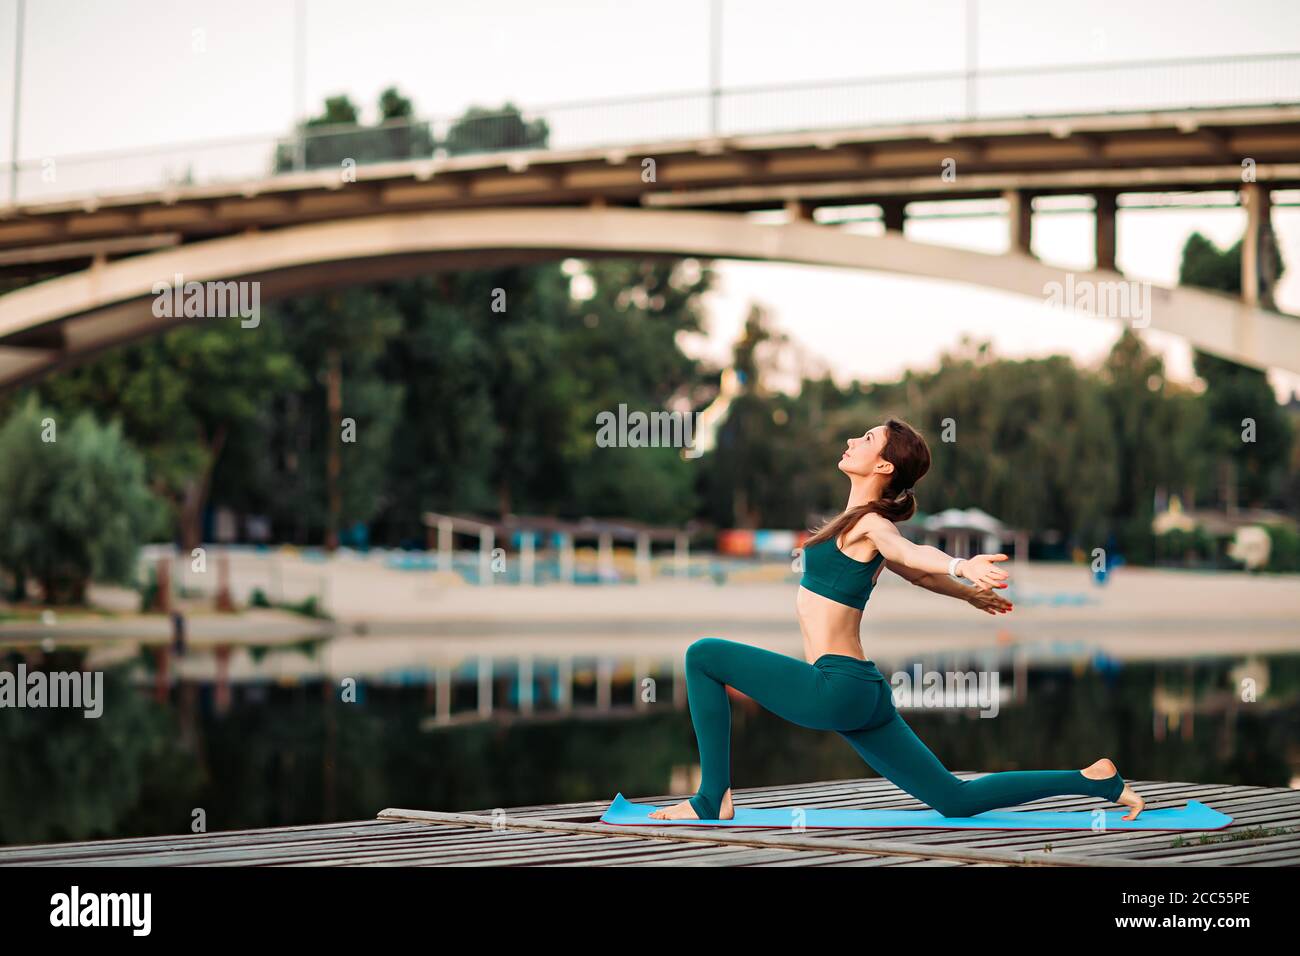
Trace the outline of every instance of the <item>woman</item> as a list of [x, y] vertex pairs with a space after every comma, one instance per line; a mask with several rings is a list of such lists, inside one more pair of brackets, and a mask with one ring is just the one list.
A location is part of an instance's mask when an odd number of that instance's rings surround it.
[[[923, 438], [906, 423], [892, 419], [850, 441], [837, 467], [850, 477], [851, 489], [845, 511], [816, 532], [803, 546], [804, 571], [796, 602], [806, 662], [736, 642], [708, 637], [688, 647], [685, 664], [689, 706], [700, 753], [702, 780], [695, 797], [650, 813], [656, 819], [730, 819], [735, 817], [730, 788], [730, 708], [725, 685], [730, 685], [774, 713], [804, 727], [837, 731], [877, 772], [946, 817], [964, 817], [1041, 798], [1076, 794], [1105, 798], [1131, 808], [1124, 820], [1136, 819], [1145, 801], [1125, 784], [1111, 761], [1104, 758], [1082, 770], [1001, 772], [963, 781], [950, 773], [896, 712], [889, 683], [862, 651], [859, 630], [864, 606], [883, 566], [924, 589], [964, 600], [991, 615], [1009, 612], [1013, 606], [994, 591], [1007, 587], [1008, 574], [997, 566], [1007, 555], [981, 555], [963, 560], [906, 540], [894, 526], [915, 514], [914, 484], [929, 470], [930, 452]], [[975, 583], [971, 586], [958, 582], [958, 575]]]

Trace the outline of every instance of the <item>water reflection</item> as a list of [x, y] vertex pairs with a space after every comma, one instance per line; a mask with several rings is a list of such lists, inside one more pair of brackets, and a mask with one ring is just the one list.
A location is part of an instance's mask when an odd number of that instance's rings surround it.
[[[105, 667], [103, 717], [87, 721], [80, 711], [0, 707], [0, 843], [186, 833], [201, 809], [209, 831], [367, 818], [391, 806], [455, 810], [608, 799], [615, 793], [652, 794], [692, 787], [696, 753], [678, 660], [653, 655], [470, 655], [445, 649], [423, 652], [423, 660], [348, 674], [346, 638], [240, 650], [193, 650], [175, 657], [150, 647]], [[954, 771], [1082, 767], [1105, 754], [1133, 778], [1286, 787], [1298, 773], [1294, 745], [1300, 725], [1300, 655], [1248, 655], [1124, 663], [1096, 654], [1054, 655], [1004, 647], [994, 651], [877, 662], [885, 674], [985, 672], [997, 675], [996, 717], [981, 720], [979, 702], [898, 694], [901, 711], [923, 739]], [[792, 726], [740, 698], [734, 710], [733, 759], [737, 787], [874, 776], [838, 736]], [[88, 663], [86, 650], [27, 651], [3, 657], [5, 669], [78, 670]]]

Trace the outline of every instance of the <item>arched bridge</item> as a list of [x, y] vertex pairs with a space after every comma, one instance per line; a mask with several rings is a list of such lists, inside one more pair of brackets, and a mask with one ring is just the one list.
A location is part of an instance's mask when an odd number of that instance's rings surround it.
[[[84, 354], [174, 327], [178, 321], [155, 308], [160, 283], [223, 281], [257, 282], [260, 302], [361, 281], [418, 274], [434, 269], [532, 261], [572, 256], [652, 255], [765, 260], [870, 270], [974, 284], [1047, 301], [1067, 290], [1094, 289], [1094, 313], [1183, 336], [1200, 348], [1253, 365], [1279, 367], [1300, 373], [1300, 322], [1227, 296], [1185, 288], [1149, 290], [1148, 299], [1119, 273], [1106, 270], [1067, 273], [1020, 252], [994, 255], [909, 241], [900, 235], [864, 236], [809, 222], [764, 225], [731, 213], [561, 207], [391, 214], [236, 235], [130, 257], [23, 288], [0, 298], [0, 385], [25, 381]], [[1126, 304], [1119, 315], [1114, 308], [1121, 297]]]
[[[1251, 365], [1300, 372], [1300, 321], [1273, 308], [1271, 204], [1274, 191], [1300, 188], [1300, 105], [1276, 105], [1037, 118], [974, 119], [570, 149], [539, 149], [405, 160], [293, 172], [241, 182], [162, 186], [131, 193], [48, 200], [0, 209], [0, 276], [63, 274], [0, 296], [0, 387], [20, 383], [106, 347], [166, 329], [181, 320], [154, 315], [155, 290], [176, 280], [257, 282], [261, 301], [333, 286], [453, 268], [574, 256], [657, 255], [773, 260], [879, 271], [969, 283], [1076, 306], [1182, 336], [1199, 348]], [[1160, 289], [1133, 282], [1115, 270], [1121, 194], [1234, 191], [1245, 213], [1241, 299], [1188, 289]], [[912, 242], [903, 237], [910, 202], [1002, 199], [1008, 218], [1010, 252], [997, 256]], [[1095, 271], [1067, 273], [1032, 256], [1035, 199], [1063, 195], [1087, 196], [1095, 209]], [[879, 206], [886, 234], [867, 238], [817, 220], [818, 210], [865, 204]], [[757, 224], [747, 212], [783, 211], [782, 223]]]

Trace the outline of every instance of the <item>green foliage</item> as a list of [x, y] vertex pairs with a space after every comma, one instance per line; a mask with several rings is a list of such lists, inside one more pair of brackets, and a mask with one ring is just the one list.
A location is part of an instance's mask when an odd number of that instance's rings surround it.
[[[1293, 443], [1293, 427], [1277, 400], [1264, 372], [1197, 350], [1194, 356], [1195, 371], [1206, 382], [1204, 440], [1217, 460], [1221, 502], [1225, 505], [1237, 504], [1240, 497], [1251, 505], [1261, 505], [1283, 485], [1288, 454]], [[1241, 291], [1241, 240], [1223, 252], [1197, 232], [1184, 245], [1180, 284], [1237, 294]], [[1268, 245], [1274, 254], [1273, 275], [1280, 275], [1284, 266], [1275, 244]], [[1253, 423], [1253, 440], [1242, 440], [1248, 423]]]
[[1202, 465], [1198, 440], [1203, 431], [1203, 406], [1192, 393], [1166, 380], [1163, 362], [1148, 349], [1136, 333], [1126, 327], [1103, 364], [1104, 398], [1110, 418], [1111, 448], [1106, 457], [1113, 470], [1118, 493], [1109, 518], [1121, 550], [1131, 562], [1150, 562], [1155, 555], [1151, 524], [1154, 517], [1154, 494], [1157, 489], [1179, 487]]
[[472, 106], [452, 124], [442, 145], [450, 155], [508, 150], [546, 148], [550, 129], [544, 118], [526, 122], [517, 106], [507, 101], [501, 108], [494, 109]]
[[307, 375], [286, 347], [283, 330], [263, 317], [257, 328], [243, 328], [237, 319], [209, 319], [104, 354], [95, 360], [45, 378], [36, 390], [64, 418], [84, 409], [106, 409], [122, 426], [123, 433], [143, 452], [152, 489], [170, 504], [185, 547], [199, 544], [199, 523], [206, 500], [211, 473], [229, 438], [265, 416], [270, 397], [301, 382]]
[[[291, 300], [268, 309], [262, 324], [273, 327], [295, 371], [289, 386], [268, 394], [258, 414], [232, 440], [213, 478], [220, 501], [236, 509], [269, 513], [275, 527], [299, 540], [320, 540], [328, 524], [327, 457], [332, 444], [340, 454], [341, 523], [369, 522], [380, 508], [404, 390], [402, 382], [387, 379], [377, 365], [400, 330], [400, 317], [385, 296], [371, 288], [356, 288]], [[335, 431], [328, 408], [328, 369], [337, 361], [342, 377], [340, 418], [353, 421], [346, 441], [342, 425]]]
[[[1015, 528], [1053, 530], [1086, 544], [1103, 543], [1120, 493], [1111, 436], [1111, 423], [1102, 383], [1061, 356], [1020, 361], [996, 360], [988, 349], [968, 345], [963, 352], [945, 355], [937, 372], [922, 374], [909, 373], [889, 397], [888, 410], [911, 420], [929, 436], [932, 455], [931, 474], [918, 489], [921, 505], [929, 513], [951, 507], [979, 507]], [[944, 441], [946, 427], [952, 440]]]
[[1293, 528], [1278, 524], [1270, 524], [1265, 526], [1270, 539], [1269, 561], [1265, 570], [1276, 572], [1300, 572], [1300, 535]]
[[1156, 557], [1161, 560], [1192, 564], [1212, 562], [1217, 558], [1218, 551], [1215, 539], [1204, 528], [1198, 527], [1188, 531], [1173, 529], [1156, 537]]
[[1182, 254], [1179, 279], [1180, 284], [1234, 294], [1239, 294], [1241, 290], [1241, 260], [1242, 244], [1240, 240], [1226, 251], [1218, 249], [1213, 242], [1195, 231], [1185, 242]]
[[[582, 300], [570, 296], [570, 276], [556, 264], [440, 275], [294, 299], [266, 310], [261, 327], [264, 352], [254, 363], [269, 379], [247, 385], [251, 406], [234, 405], [218, 456], [194, 455], [190, 471], [216, 459], [211, 481], [215, 501], [239, 511], [267, 514], [278, 537], [304, 542], [321, 540], [329, 523], [327, 464], [331, 443], [341, 455], [339, 525], [367, 524], [385, 541], [423, 540], [420, 516], [428, 510], [634, 516], [654, 521], [684, 521], [695, 513], [693, 483], [700, 466], [666, 449], [600, 449], [595, 444], [595, 415], [623, 404], [649, 410], [662, 408], [671, 396], [698, 384], [699, 370], [677, 347], [677, 334], [700, 330], [697, 300], [712, 279], [707, 269], [686, 269], [674, 264], [601, 261], [585, 267], [592, 295]], [[341, 371], [342, 416], [355, 424], [354, 441], [339, 443], [328, 412], [328, 370], [336, 361]], [[215, 370], [199, 366], [186, 389], [199, 390]], [[266, 366], [273, 360], [287, 364], [283, 375]]]
[[306, 126], [310, 127], [331, 126], [359, 123], [360, 111], [347, 95], [340, 95], [326, 98], [323, 111], [319, 116], [307, 120]]
[[72, 417], [59, 416], [28, 399], [0, 429], [0, 564], [19, 580], [30, 579], [40, 582], [47, 602], [83, 601], [89, 578], [127, 582], [133, 573], [138, 549], [155, 504], [147, 488], [143, 459], [123, 438], [119, 425], [101, 426], [88, 412]]
[[149, 612], [154, 606], [159, 594], [159, 583], [156, 569], [150, 567], [143, 580], [139, 584], [137, 589], [140, 596], [140, 612]]
[[393, 86], [381, 92], [378, 102], [380, 123], [371, 127], [361, 123], [359, 108], [346, 96], [328, 97], [322, 113], [303, 123], [290, 139], [277, 145], [273, 162], [274, 172], [331, 167], [341, 169], [347, 160], [356, 165], [431, 157], [438, 148], [451, 155], [511, 150], [546, 148], [550, 131], [545, 119], [526, 120], [518, 107], [508, 101], [500, 108], [471, 107], [449, 125], [445, 138], [439, 142], [430, 123], [416, 120], [414, 103]]
[[345, 161], [359, 164], [431, 157], [434, 149], [433, 133], [428, 123], [413, 122], [414, 109], [411, 101], [391, 87], [382, 92], [379, 101], [380, 123], [374, 127], [360, 124], [360, 110], [346, 95], [328, 98], [322, 113], [303, 124], [292, 139], [279, 145], [276, 150], [273, 166], [275, 172], [286, 172], [298, 168], [313, 169], [332, 167], [341, 170]]
[[[321, 610], [317, 597], [312, 595], [295, 604], [287, 605], [287, 609], [306, 617], [318, 619], [323, 619], [329, 617]], [[315, 644], [313, 643], [308, 646], [314, 649]]]

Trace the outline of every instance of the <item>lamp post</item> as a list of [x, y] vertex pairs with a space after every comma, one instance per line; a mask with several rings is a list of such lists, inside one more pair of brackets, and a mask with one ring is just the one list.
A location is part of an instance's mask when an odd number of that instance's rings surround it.
[[294, 111], [298, 132], [295, 150], [295, 169], [300, 171], [305, 168], [306, 137], [305, 56], [306, 5], [304, 0], [295, 0], [294, 9]]
[[18, 199], [18, 158], [20, 127], [20, 114], [23, 40], [25, 12], [25, 0], [17, 0], [16, 17], [14, 71], [9, 192], [10, 203], [16, 207]]
[[722, 0], [712, 0], [710, 20], [710, 134], [716, 137], [718, 133], [719, 121], [721, 40]]
[[966, 119], [973, 119], [977, 109], [976, 84], [978, 33], [977, 23], [978, 17], [978, 0], [967, 0], [966, 7]]

